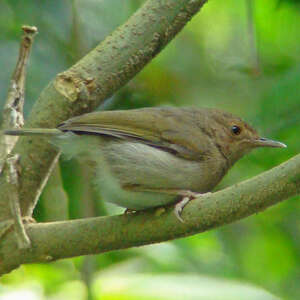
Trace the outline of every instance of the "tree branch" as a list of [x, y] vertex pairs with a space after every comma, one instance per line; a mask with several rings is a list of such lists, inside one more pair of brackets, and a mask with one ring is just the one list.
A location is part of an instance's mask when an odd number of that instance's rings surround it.
[[161, 242], [194, 234], [224, 225], [259, 212], [283, 200], [300, 193], [300, 153], [297, 156], [278, 166], [251, 179], [212, 194], [200, 197], [190, 202], [183, 211], [184, 224], [178, 221], [173, 212], [172, 206], [159, 216], [155, 210], [128, 215], [92, 218], [70, 221], [28, 225], [27, 230], [33, 247], [29, 250], [16, 250], [8, 256], [2, 255], [10, 249], [15, 249], [16, 241], [10, 233], [0, 253], [0, 274], [8, 272], [17, 266], [24, 263], [43, 262], [82, 255], [93, 254], [114, 250]]
[[[37, 34], [37, 28], [29, 26], [22, 26], [23, 34], [21, 42], [19, 51], [18, 60], [13, 74], [11, 80], [8, 95], [4, 106], [3, 113], [3, 120], [1, 126], [2, 129], [11, 128], [21, 128], [24, 123], [23, 111], [25, 91], [26, 69], [30, 54], [35, 35]], [[0, 175], [3, 169], [6, 159], [7, 155], [11, 152], [19, 137], [15, 136], [10, 136], [2, 135], [0, 138]]]
[[[5, 199], [6, 207], [10, 210], [10, 214], [6, 215], [6, 220], [0, 222], [0, 240], [3, 234], [13, 225], [19, 242], [19, 247], [25, 248], [30, 246], [30, 242], [24, 228], [21, 216], [21, 211], [19, 199], [19, 175], [18, 170], [19, 156], [18, 154], [10, 155], [10, 154], [19, 137], [2, 135], [0, 138], [0, 174], [1, 174], [6, 164], [7, 167], [4, 175], [2, 173], [2, 177], [6, 182], [6, 195], [7, 199]], [[8, 94], [3, 111], [3, 121], [0, 128], [20, 128], [24, 125], [23, 109], [25, 97], [25, 91], [26, 69], [35, 35], [37, 34], [37, 28], [29, 26], [22, 26], [23, 34], [20, 46], [18, 60], [13, 74], [11, 80]]]
[[[42, 92], [31, 113], [25, 127], [55, 127], [58, 123], [71, 117], [95, 109], [99, 104], [132, 78], [154, 57], [160, 52], [163, 48], [183, 27], [207, 0], [148, 0], [126, 23], [117, 29], [92, 51], [68, 70], [57, 75]], [[31, 215], [39, 195], [40, 189], [56, 156], [56, 150], [41, 138], [20, 138], [13, 152], [20, 154], [20, 164], [22, 175], [20, 179], [20, 200], [22, 215], [27, 216]], [[6, 204], [7, 186], [2, 176], [0, 180], [0, 220], [6, 220], [9, 215], [9, 210]]]

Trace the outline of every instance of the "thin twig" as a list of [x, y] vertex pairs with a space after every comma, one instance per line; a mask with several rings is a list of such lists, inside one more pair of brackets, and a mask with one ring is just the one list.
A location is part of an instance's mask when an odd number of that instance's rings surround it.
[[21, 215], [21, 211], [19, 202], [18, 183], [18, 167], [19, 155], [14, 155], [7, 158], [7, 165], [9, 170], [7, 174], [7, 181], [11, 186], [11, 190], [9, 196], [8, 194], [9, 199], [9, 203], [13, 220], [14, 220], [14, 226], [19, 248], [29, 248], [31, 243], [26, 233], [23, 223]]
[[[47, 183], [49, 178], [58, 162], [59, 156], [60, 158], [61, 151], [59, 151], [56, 155], [48, 170], [43, 179], [40, 186], [36, 192], [34, 200], [35, 205], [33, 207], [35, 206], [43, 190]], [[31, 211], [30, 210], [29, 215], [32, 215], [33, 211]]]
[[[3, 113], [3, 119], [2, 128], [19, 128], [23, 126], [24, 122], [23, 112], [24, 100], [25, 89], [26, 67], [28, 61], [34, 38], [37, 32], [37, 28], [28, 26], [22, 26], [23, 34], [20, 46], [19, 55], [15, 70], [12, 77], [6, 102], [4, 106]], [[6, 157], [11, 151], [17, 141], [18, 137], [14, 136], [8, 136], [4, 135], [0, 137], [0, 173], [2, 172]]]

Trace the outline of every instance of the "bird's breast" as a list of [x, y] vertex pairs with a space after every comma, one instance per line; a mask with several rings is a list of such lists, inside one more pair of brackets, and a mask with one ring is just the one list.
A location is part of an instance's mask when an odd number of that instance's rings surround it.
[[[195, 161], [184, 159], [158, 148], [155, 148], [142, 143], [123, 140], [102, 138], [98, 136], [77, 136], [73, 134], [66, 135], [56, 143], [68, 157], [76, 156], [84, 159], [96, 169], [95, 184], [99, 189], [105, 200], [112, 202], [121, 206], [137, 210], [164, 205], [175, 202], [178, 196], [171, 195], [163, 193], [152, 193], [148, 190], [186, 190], [202, 193], [209, 191], [219, 182], [223, 175], [222, 168], [222, 160], [217, 157], [200, 161]], [[128, 191], [123, 187], [137, 187], [140, 192]], [[143, 193], [143, 189], [147, 190]]]
[[102, 150], [109, 169], [112, 173], [119, 181], [121, 185], [126, 186], [134, 185], [148, 188], [163, 189], [174, 189], [189, 190], [202, 193], [209, 191], [219, 182], [222, 176], [222, 158], [207, 159], [202, 161], [192, 161], [178, 157], [168, 152], [141, 143], [127, 142], [117, 142], [113, 141], [105, 144]]

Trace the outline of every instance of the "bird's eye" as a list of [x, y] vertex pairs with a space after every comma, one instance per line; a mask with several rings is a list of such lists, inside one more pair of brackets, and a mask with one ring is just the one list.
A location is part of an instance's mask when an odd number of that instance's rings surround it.
[[235, 125], [233, 125], [231, 129], [231, 132], [232, 130], [233, 134], [238, 135], [241, 133], [241, 128], [239, 126]]

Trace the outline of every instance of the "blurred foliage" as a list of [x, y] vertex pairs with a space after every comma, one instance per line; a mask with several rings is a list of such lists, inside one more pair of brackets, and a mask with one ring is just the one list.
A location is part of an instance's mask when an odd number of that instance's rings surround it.
[[[263, 149], [255, 151], [237, 163], [218, 187], [218, 189], [254, 176], [288, 159], [299, 152], [300, 94], [300, 52], [299, 33], [300, 29], [299, 0], [211, 0], [163, 52], [129, 83], [98, 109], [124, 109], [149, 106], [168, 105], [182, 106], [186, 105], [218, 107], [242, 116], [260, 130], [263, 135], [280, 140], [288, 145], [287, 150]], [[24, 266], [1, 279], [0, 299], [38, 299], [215, 299], [299, 299], [300, 295], [300, 208], [299, 197], [295, 197], [260, 214], [213, 231], [168, 243], [108, 253], [92, 257], [83, 257], [49, 264]], [[34, 1], [0, 0], [0, 66], [0, 96], [3, 102], [6, 96], [9, 80], [17, 58], [21, 24], [37, 25], [40, 34], [36, 38], [28, 70], [25, 112], [27, 116], [43, 87], [59, 72], [69, 67], [127, 19], [145, 1], [129, 0], [96, 0]], [[69, 198], [65, 203], [64, 214], [74, 218], [119, 213], [121, 209], [103, 202], [92, 188], [90, 182], [91, 175], [79, 162], [61, 159], [62, 175], [48, 183], [63, 186]], [[47, 209], [52, 203], [54, 187], [43, 194], [35, 211], [36, 218], [40, 221], [54, 220]]]

